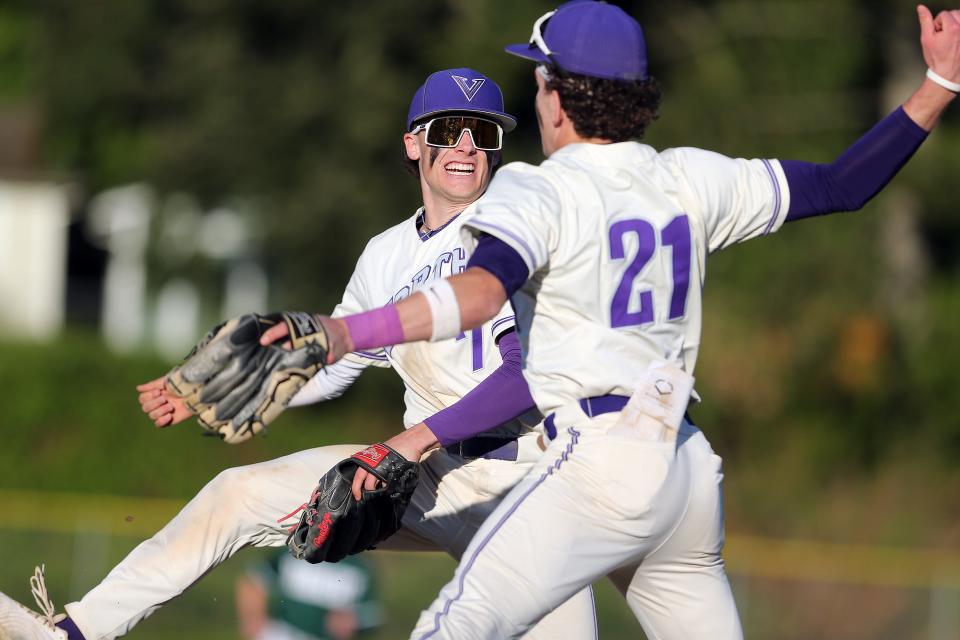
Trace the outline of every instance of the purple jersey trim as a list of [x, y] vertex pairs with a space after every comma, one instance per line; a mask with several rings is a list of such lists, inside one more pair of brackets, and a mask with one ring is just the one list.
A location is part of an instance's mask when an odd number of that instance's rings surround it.
[[441, 618], [448, 615], [451, 607], [464, 593], [466, 575], [472, 568], [481, 552], [503, 525], [516, 511], [527, 498], [550, 476], [568, 460], [579, 440], [580, 433], [573, 428], [569, 428], [568, 432], [571, 436], [571, 441], [556, 460], [523, 494], [498, 521], [473, 552], [460, 574], [458, 581], [458, 591], [453, 597], [448, 599], [442, 610], [435, 615], [435, 627], [420, 639], [427, 640], [439, 631]]
[[511, 315], [512, 316], [505, 317], [495, 321], [491, 327], [490, 335], [496, 339], [500, 337], [501, 334], [508, 330], [513, 329], [515, 321], [515, 316]]
[[763, 159], [762, 161], [767, 170], [773, 184], [775, 195], [774, 209], [770, 220], [763, 232], [763, 235], [768, 235], [771, 231], [779, 217], [782, 204], [782, 196], [780, 184], [772, 165], [769, 160]]
[[358, 356], [369, 359], [380, 361], [388, 361], [387, 355], [382, 354], [378, 354], [373, 352], [367, 351], [354, 351], [353, 353]]
[[513, 247], [499, 238], [483, 233], [480, 238], [478, 245], [466, 267], [480, 267], [489, 272], [497, 278], [503, 286], [508, 298], [512, 296], [528, 279], [530, 273], [528, 265]]
[[421, 226], [425, 225], [425, 211], [422, 209], [415, 219], [415, 229], [421, 241], [425, 242], [451, 224], [463, 211], [459, 212], [446, 222], [440, 226], [425, 233], [420, 231]]
[[900, 107], [882, 120], [852, 145], [832, 163], [827, 165], [788, 160], [780, 162], [790, 189], [790, 207], [786, 218], [787, 222], [808, 217], [843, 211], [854, 211], [860, 209], [888, 183], [913, 155], [929, 134], [914, 122]]
[[481, 231], [492, 231], [491, 235], [499, 234], [511, 239], [526, 253], [529, 259], [526, 263], [528, 273], [536, 263], [536, 259], [535, 254], [530, 246], [525, 240], [515, 233], [507, 229], [491, 223], [478, 222], [474, 220], [469, 224]]
[[535, 404], [522, 374], [520, 344], [515, 332], [511, 332], [502, 336], [498, 344], [503, 361], [499, 367], [457, 402], [423, 421], [444, 447], [451, 445], [498, 426], [532, 409]]

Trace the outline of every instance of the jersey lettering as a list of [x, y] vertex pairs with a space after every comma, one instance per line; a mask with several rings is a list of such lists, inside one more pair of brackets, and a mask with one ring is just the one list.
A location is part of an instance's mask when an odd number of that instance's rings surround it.
[[[610, 323], [613, 328], [646, 324], [654, 321], [653, 296], [652, 291], [646, 290], [639, 293], [639, 310], [630, 311], [630, 302], [635, 280], [653, 256], [657, 248], [657, 231], [650, 222], [639, 218], [618, 221], [611, 225], [609, 231], [610, 259], [618, 262], [626, 258], [624, 239], [628, 234], [635, 234], [638, 242], [637, 252], [624, 271], [614, 293], [610, 307]], [[672, 255], [672, 275], [673, 286], [671, 297], [669, 319], [673, 320], [684, 317], [689, 283], [691, 252], [691, 243], [689, 221], [685, 214], [674, 218], [660, 233], [660, 241], [663, 246], [670, 246]]]
[[453, 258], [452, 252], [445, 252], [438, 257], [434, 264], [433, 269], [434, 273], [441, 273], [443, 269], [443, 265], [451, 262]]
[[413, 291], [415, 291], [423, 287], [426, 282], [430, 279], [431, 267], [428, 265], [419, 270], [413, 277], [411, 283]]
[[[468, 262], [468, 258], [463, 247], [457, 247], [452, 250], [441, 254], [432, 265], [426, 265], [419, 269], [413, 277], [409, 285], [405, 285], [391, 297], [388, 303], [396, 303], [406, 298], [423, 287], [432, 280], [451, 276], [464, 272]], [[450, 268], [443, 268], [448, 264]]]
[[684, 316], [689, 284], [691, 252], [691, 241], [689, 223], [687, 215], [682, 215], [673, 219], [663, 230], [662, 235], [663, 246], [670, 246], [672, 254], [673, 280], [674, 287], [672, 292], [669, 319], [674, 320]]
[[[483, 331], [481, 327], [470, 330], [472, 350], [472, 370], [477, 371], [483, 368]], [[456, 339], [458, 342], [466, 338], [466, 332], [461, 332]]]
[[451, 267], [451, 275], [462, 273], [467, 269], [468, 258], [463, 247], [457, 247], [452, 251], [454, 258]]
[[656, 248], [655, 230], [649, 222], [639, 219], [617, 221], [609, 229], [610, 249], [610, 259], [617, 261], [625, 259], [624, 236], [630, 233], [636, 234], [639, 244], [635, 257], [626, 268], [613, 296], [610, 309], [611, 326], [615, 328], [649, 323], [654, 320], [652, 297], [652, 291], [644, 291], [640, 293], [640, 309], [631, 313], [629, 306], [634, 280], [653, 255]]

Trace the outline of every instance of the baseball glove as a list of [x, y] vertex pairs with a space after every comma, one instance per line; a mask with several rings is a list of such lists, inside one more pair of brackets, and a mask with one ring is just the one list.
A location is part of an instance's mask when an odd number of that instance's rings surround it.
[[[399, 530], [402, 518], [418, 482], [419, 464], [408, 460], [385, 444], [374, 444], [336, 465], [322, 478], [305, 507], [298, 524], [287, 539], [288, 548], [294, 557], [312, 563], [341, 561], [344, 557], [372, 548]], [[364, 468], [383, 482], [377, 489], [363, 492], [359, 501], [352, 496], [351, 487], [358, 466]]]
[[[183, 400], [205, 430], [229, 443], [240, 443], [260, 432], [281, 413], [291, 399], [307, 381], [323, 367], [327, 353], [327, 337], [322, 325], [311, 314], [302, 312], [284, 312], [268, 315], [248, 314], [219, 325], [205, 336], [184, 360], [166, 376], [166, 389]], [[276, 345], [261, 346], [259, 339], [266, 330], [280, 322], [285, 322], [289, 330], [290, 350]]]

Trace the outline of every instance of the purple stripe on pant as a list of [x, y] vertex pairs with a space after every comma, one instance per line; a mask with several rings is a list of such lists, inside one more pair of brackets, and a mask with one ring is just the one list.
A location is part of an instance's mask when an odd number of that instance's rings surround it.
[[503, 525], [518, 508], [532, 493], [536, 489], [566, 461], [579, 440], [580, 433], [573, 428], [569, 428], [568, 432], [571, 436], [571, 441], [560, 456], [540, 477], [510, 508], [500, 519], [490, 532], [486, 536], [474, 551], [464, 567], [459, 579], [458, 593], [452, 598], [448, 599], [443, 608], [435, 617], [435, 627], [420, 639], [424, 640], [433, 637], [440, 629], [440, 622], [442, 617], [448, 614], [453, 603], [463, 595], [466, 575], [473, 566], [478, 556]]

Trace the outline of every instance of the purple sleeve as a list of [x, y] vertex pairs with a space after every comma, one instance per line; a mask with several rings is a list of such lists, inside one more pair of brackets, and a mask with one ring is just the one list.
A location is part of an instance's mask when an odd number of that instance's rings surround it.
[[780, 161], [790, 189], [790, 207], [786, 218], [787, 222], [808, 217], [843, 211], [859, 210], [884, 187], [912, 156], [929, 133], [912, 121], [900, 107], [877, 124], [832, 163], [827, 165], [788, 160]]
[[437, 437], [443, 447], [453, 444], [498, 426], [528, 411], [535, 405], [526, 382], [522, 376], [520, 345], [515, 332], [512, 331], [502, 336], [498, 344], [503, 361], [500, 367], [456, 403], [426, 419], [425, 423]]
[[498, 238], [484, 233], [479, 238], [478, 245], [468, 263], [468, 267], [480, 267], [486, 270], [496, 277], [504, 287], [508, 298], [512, 296], [526, 281], [529, 277], [529, 270], [522, 257], [509, 245]]

